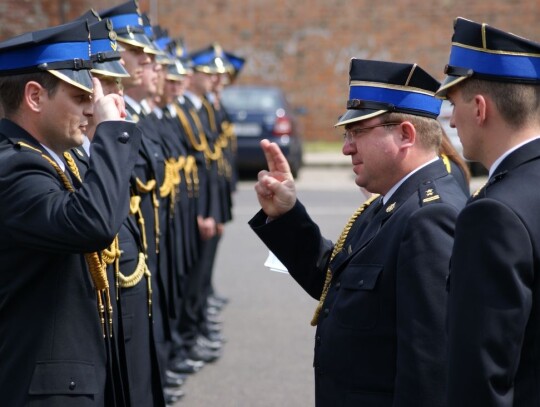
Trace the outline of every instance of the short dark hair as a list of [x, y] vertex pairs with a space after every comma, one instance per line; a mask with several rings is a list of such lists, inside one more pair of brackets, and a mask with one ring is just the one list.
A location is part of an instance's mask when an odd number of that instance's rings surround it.
[[0, 103], [5, 117], [8, 117], [15, 113], [19, 108], [22, 102], [25, 85], [32, 80], [38, 83], [47, 90], [49, 96], [54, 96], [60, 82], [60, 79], [48, 72], [39, 72], [37, 73], [31, 73], [16, 75], [4, 76], [0, 76]]
[[489, 96], [494, 102], [499, 112], [508, 125], [516, 129], [521, 127], [526, 124], [537, 122], [540, 118], [540, 86], [536, 85], [512, 83], [507, 83], [470, 78], [458, 85], [461, 89], [463, 98], [469, 102], [475, 95], [482, 94]]

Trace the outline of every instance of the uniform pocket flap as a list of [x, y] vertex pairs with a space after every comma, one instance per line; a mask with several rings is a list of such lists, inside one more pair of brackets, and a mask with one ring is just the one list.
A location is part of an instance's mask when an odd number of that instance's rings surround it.
[[341, 284], [343, 288], [353, 290], [372, 290], [375, 286], [379, 275], [383, 269], [383, 265], [359, 265], [349, 264], [343, 274]]
[[29, 394], [34, 395], [57, 394], [90, 395], [97, 393], [98, 388], [95, 369], [93, 364], [87, 362], [77, 361], [49, 361], [45, 362], [37, 362], [32, 378], [29, 390]]

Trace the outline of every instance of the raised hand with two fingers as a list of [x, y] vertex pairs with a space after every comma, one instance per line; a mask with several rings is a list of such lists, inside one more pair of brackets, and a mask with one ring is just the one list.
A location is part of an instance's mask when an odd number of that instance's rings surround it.
[[296, 193], [294, 180], [287, 160], [277, 144], [265, 139], [259, 143], [264, 152], [268, 166], [268, 170], [261, 170], [258, 175], [258, 180], [255, 186], [258, 200], [264, 212], [271, 218], [276, 218], [286, 213], [293, 207], [296, 202]]

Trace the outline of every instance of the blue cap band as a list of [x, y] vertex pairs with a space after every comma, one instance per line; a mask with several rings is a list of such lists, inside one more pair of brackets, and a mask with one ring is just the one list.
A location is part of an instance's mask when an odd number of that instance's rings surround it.
[[155, 42], [161, 50], [165, 50], [168, 44], [172, 41], [170, 37], [163, 37], [156, 39]]
[[442, 101], [432, 96], [424, 94], [380, 87], [364, 86], [359, 86], [351, 85], [349, 95], [349, 99], [356, 99], [393, 104], [396, 108], [409, 109], [427, 112], [437, 116], [439, 114]]
[[214, 58], [216, 53], [212, 52], [208, 52], [206, 53], [201, 54], [193, 56], [192, 55], [192, 60], [195, 65], [206, 65], [210, 63]]
[[114, 50], [111, 45], [112, 40], [106, 39], [101, 39], [99, 40], [92, 40], [91, 43], [91, 51], [92, 55], [93, 55], [99, 52], [103, 52], [114, 51]]
[[448, 65], [470, 69], [477, 73], [497, 76], [530, 79], [538, 79], [540, 70], [540, 55], [536, 57], [529, 55], [510, 55], [495, 53], [484, 52], [452, 45], [451, 52]]
[[153, 38], [154, 36], [153, 30], [151, 26], [144, 26], [144, 30], [146, 35], [150, 38]]
[[59, 43], [39, 45], [34, 47], [28, 47], [17, 49], [10, 51], [2, 52], [2, 58], [0, 58], [0, 70], [10, 70], [37, 66], [43, 63], [49, 63], [61, 61], [66, 61], [75, 59], [90, 60], [89, 42], [68, 42], [64, 43]]
[[133, 14], [128, 14], [112, 16], [108, 17], [113, 23], [113, 28], [117, 29], [129, 26], [143, 28], [143, 25], [141, 23], [141, 16], [135, 13]]

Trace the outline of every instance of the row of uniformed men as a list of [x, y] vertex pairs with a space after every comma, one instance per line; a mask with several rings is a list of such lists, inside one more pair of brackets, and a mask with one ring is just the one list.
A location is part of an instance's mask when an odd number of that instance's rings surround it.
[[[22, 341], [28, 358], [24, 365], [8, 343], [0, 348], [3, 361], [11, 353], [7, 371], [17, 370], [9, 379], [2, 374], [0, 389], [12, 405], [25, 405], [29, 400], [40, 399], [44, 405], [83, 405], [90, 400], [100, 405], [162, 406], [183, 397], [181, 386], [186, 376], [220, 357], [223, 342], [219, 322], [214, 318], [228, 300], [214, 294], [211, 281], [216, 251], [225, 223], [231, 220], [232, 194], [235, 187], [235, 136], [218, 96], [225, 79], [230, 82], [241, 68], [244, 60], [222, 50], [217, 44], [188, 55], [180, 44], [168, 37], [166, 30], [152, 26], [132, 0], [101, 12], [90, 11], [75, 22], [23, 35], [0, 43], [0, 87], [5, 118], [0, 127], [1, 145], [39, 155], [55, 185], [53, 205], [41, 207], [41, 196], [32, 196], [40, 209], [28, 223], [46, 234], [29, 237], [27, 232], [12, 241], [22, 258], [38, 260], [44, 249], [57, 260], [67, 254], [85, 258], [78, 271], [69, 266], [65, 273], [81, 272], [78, 278], [52, 274], [53, 261], [40, 264], [39, 275], [58, 280], [47, 298], [24, 298], [18, 287], [7, 284], [5, 290], [46, 315], [47, 329]], [[46, 89], [48, 98], [70, 98], [72, 92], [82, 109], [68, 129], [60, 129], [61, 117], [41, 113], [38, 119], [19, 115], [27, 101], [23, 91], [22, 106], [14, 106], [3, 94], [9, 94], [14, 77]], [[102, 143], [105, 124], [100, 122], [100, 102], [113, 98], [118, 118], [137, 125], [121, 130], [113, 147]], [[1, 331], [13, 333], [13, 326], [35, 318], [2, 296], [2, 308], [18, 318], [3, 323]], [[90, 277], [92, 290], [85, 297], [98, 295], [92, 310], [73, 305], [79, 301], [69, 284], [84, 287]], [[114, 233], [112, 241], [91, 242], [92, 230], [106, 227]], [[79, 313], [93, 313], [68, 327], [70, 320], [61, 316], [69, 308], [76, 319]], [[60, 230], [53, 248], [39, 243], [54, 229]], [[62, 345], [66, 334], [81, 346], [76, 351]], [[9, 237], [21, 229], [13, 224], [1, 227]], [[132, 147], [127, 157], [115, 150], [123, 145]], [[25, 189], [18, 190], [19, 203], [26, 202]], [[67, 95], [54, 91], [58, 86], [68, 87]], [[57, 211], [63, 211], [65, 224], [59, 224]], [[56, 80], [51, 93], [45, 78]], [[56, 114], [70, 115], [58, 105]], [[132, 133], [141, 133], [140, 145]], [[98, 323], [100, 334], [92, 330]], [[111, 173], [100, 173], [108, 166]], [[12, 345], [22, 340], [19, 335]], [[24, 271], [25, 264], [16, 263]], [[87, 348], [81, 344], [95, 343]]]

